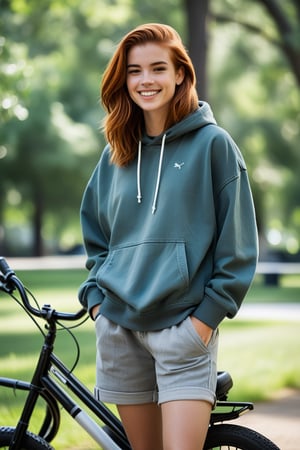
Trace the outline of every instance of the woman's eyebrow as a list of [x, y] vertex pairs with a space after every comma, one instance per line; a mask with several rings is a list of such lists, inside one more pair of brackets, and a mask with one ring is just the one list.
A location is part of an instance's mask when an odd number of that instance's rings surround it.
[[[162, 65], [166, 65], [169, 63], [166, 61], [158, 61], [156, 62], [150, 63], [150, 66]], [[139, 64], [129, 64], [128, 63], [127, 68], [136, 67], [141, 67], [141, 65]]]

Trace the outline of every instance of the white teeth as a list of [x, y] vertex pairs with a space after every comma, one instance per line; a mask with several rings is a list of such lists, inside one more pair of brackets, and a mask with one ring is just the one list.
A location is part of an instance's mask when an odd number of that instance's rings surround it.
[[143, 91], [139, 93], [141, 94], [139, 95], [145, 96], [145, 97], [154, 95], [159, 91]]

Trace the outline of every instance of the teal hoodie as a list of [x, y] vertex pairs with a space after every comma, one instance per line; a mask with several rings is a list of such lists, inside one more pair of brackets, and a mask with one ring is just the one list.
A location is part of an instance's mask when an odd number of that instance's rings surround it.
[[189, 315], [193, 315], [215, 329], [225, 316], [232, 318], [237, 312], [254, 276], [257, 259], [257, 234], [254, 208], [245, 163], [235, 143], [225, 130], [217, 126], [208, 103], [200, 102], [198, 110], [170, 128], [162, 135], [153, 138], [144, 135], [139, 145], [137, 158], [126, 167], [118, 167], [110, 163], [109, 145], [105, 148], [84, 193], [81, 209], [81, 221], [87, 257], [86, 267], [90, 271], [88, 279], [82, 285], [79, 291], [79, 300], [89, 310], [94, 306], [101, 303], [101, 314], [126, 328], [139, 331], [158, 330], [177, 324]]

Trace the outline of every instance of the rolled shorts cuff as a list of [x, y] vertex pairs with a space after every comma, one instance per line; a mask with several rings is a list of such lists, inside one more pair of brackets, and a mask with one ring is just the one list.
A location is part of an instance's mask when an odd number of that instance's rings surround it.
[[116, 404], [121, 405], [127, 405], [131, 404], [133, 405], [138, 404], [153, 403], [157, 403], [158, 399], [157, 392], [155, 391], [144, 391], [140, 392], [130, 393], [115, 391], [110, 391], [101, 389], [96, 386], [94, 389], [94, 395], [96, 399], [103, 402]]
[[183, 389], [177, 388], [173, 389], [169, 389], [159, 393], [158, 396], [158, 404], [160, 404], [172, 401], [185, 400], [198, 400], [205, 401], [209, 403], [213, 406], [215, 405], [216, 399], [215, 393], [209, 390], [209, 389], [193, 387], [188, 388], [188, 387], [181, 388]]
[[216, 400], [215, 394], [210, 390], [202, 388], [182, 388], [170, 389], [161, 393], [157, 393], [156, 391], [147, 391], [132, 393], [109, 391], [95, 387], [94, 390], [94, 395], [97, 400], [107, 403], [117, 404], [122, 405], [133, 404], [157, 403], [160, 404], [172, 401], [185, 400], [199, 400], [208, 402], [214, 407]]

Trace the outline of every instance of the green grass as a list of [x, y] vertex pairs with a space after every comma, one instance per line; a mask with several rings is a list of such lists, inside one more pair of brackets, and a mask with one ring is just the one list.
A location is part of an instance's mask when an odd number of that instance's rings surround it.
[[281, 390], [285, 388], [295, 388], [300, 389], [300, 383], [299, 376], [300, 370], [299, 349], [300, 335], [299, 322], [249, 322], [236, 320], [231, 323], [225, 320], [221, 327], [219, 355], [219, 369], [229, 370], [234, 381], [234, 385], [230, 395], [230, 399], [239, 401], [243, 400], [258, 401], [271, 399]]
[[[300, 328], [298, 322], [247, 322], [237, 318], [231, 321], [225, 319], [220, 328], [219, 370], [228, 370], [233, 377], [234, 385], [230, 395], [230, 400], [258, 401], [271, 398], [282, 389], [288, 387], [300, 389], [300, 361], [299, 354]], [[0, 293], [0, 375], [4, 376], [29, 380], [42, 342], [42, 337], [37, 329], [19, 306], [4, 294]], [[85, 271], [76, 270], [52, 271], [18, 272], [18, 275], [35, 294], [40, 304], [51, 303], [57, 310], [72, 311], [80, 308], [77, 298], [77, 289], [86, 276]], [[284, 276], [278, 288], [264, 286], [260, 277], [256, 279], [247, 297], [247, 302], [300, 302], [300, 276]], [[74, 331], [80, 344], [81, 354], [79, 363], [74, 373], [92, 390], [95, 376], [95, 342], [93, 322], [89, 321]], [[90, 438], [62, 411], [62, 424], [59, 434], [53, 443], [56, 450], [93, 450], [97, 448]], [[0, 425], [14, 425], [18, 419], [20, 410], [24, 400], [24, 393], [3, 388], [0, 388]], [[64, 331], [59, 331], [55, 352], [71, 367], [76, 357], [76, 350], [70, 335]], [[31, 429], [37, 429], [44, 406], [39, 404]]]

